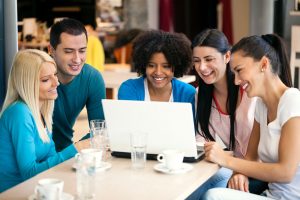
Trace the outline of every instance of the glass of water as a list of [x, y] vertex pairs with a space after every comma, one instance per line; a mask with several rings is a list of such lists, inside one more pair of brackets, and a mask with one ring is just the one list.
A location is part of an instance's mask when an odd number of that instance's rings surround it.
[[84, 153], [80, 153], [76, 154], [75, 158], [76, 160], [76, 174], [77, 194], [77, 199], [82, 200], [87, 200], [87, 199], [91, 200], [95, 198], [95, 188], [96, 168], [96, 155], [94, 152], [90, 151], [91, 152]]
[[105, 162], [107, 155], [107, 153], [106, 153], [109, 148], [109, 138], [108, 134], [105, 120], [95, 119], [97, 120], [91, 120], [90, 123], [90, 129], [91, 147], [94, 148], [99, 149], [103, 151], [102, 160], [104, 160]]
[[146, 158], [147, 138], [147, 133], [141, 132], [134, 132], [130, 134], [131, 153], [131, 157], [132, 165], [133, 169], [143, 169], [145, 166], [146, 162]]

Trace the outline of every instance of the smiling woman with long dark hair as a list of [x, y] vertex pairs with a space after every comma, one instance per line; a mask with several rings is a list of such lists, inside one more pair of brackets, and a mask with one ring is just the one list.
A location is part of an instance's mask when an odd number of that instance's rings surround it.
[[[231, 54], [230, 50], [231, 48], [226, 37], [222, 32], [215, 29], [206, 29], [198, 34], [194, 39], [192, 43], [193, 55], [193, 65], [199, 76], [199, 81], [197, 90], [196, 107], [196, 123], [197, 139], [199, 142], [212, 141], [222, 141], [227, 149], [233, 151], [234, 156], [243, 158], [245, 156], [249, 139], [253, 124], [254, 116], [255, 99], [248, 98], [242, 87], [234, 84], [234, 75], [231, 70], [229, 64]], [[199, 199], [209, 188], [218, 187], [226, 187], [228, 181], [233, 171], [226, 168], [221, 168], [216, 175], [212, 177], [195, 192], [191, 197]]]

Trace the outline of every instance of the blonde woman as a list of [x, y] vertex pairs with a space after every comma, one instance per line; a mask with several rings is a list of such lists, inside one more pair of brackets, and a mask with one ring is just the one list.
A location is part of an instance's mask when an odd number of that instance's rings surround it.
[[59, 84], [58, 82], [56, 65], [54, 61], [47, 53], [37, 50], [28, 49], [18, 52], [14, 59], [13, 65], [9, 76], [7, 92], [6, 96], [0, 116], [0, 155], [1, 159], [0, 166], [0, 192], [5, 190], [29, 178], [66, 160], [72, 157], [76, 154], [77, 150], [74, 145], [70, 145], [61, 152], [57, 153], [52, 138], [52, 116], [54, 105], [54, 101], [57, 97], [57, 93], [56, 89]]

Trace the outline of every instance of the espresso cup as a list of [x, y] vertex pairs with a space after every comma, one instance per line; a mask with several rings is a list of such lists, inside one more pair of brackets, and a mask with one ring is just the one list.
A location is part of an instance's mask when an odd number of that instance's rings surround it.
[[95, 162], [95, 166], [96, 168], [101, 167], [102, 161], [102, 156], [103, 150], [99, 149], [91, 148], [86, 148], [88, 149], [83, 149], [79, 152], [81, 153], [76, 154], [76, 158], [77, 157], [81, 156], [81, 159], [83, 160], [83, 164], [85, 162], [90, 162], [94, 161]]
[[50, 178], [45, 178], [47, 179], [42, 179], [38, 181], [38, 183], [35, 188], [35, 195], [37, 200], [58, 200], [62, 199], [62, 196], [64, 183], [62, 180], [58, 179]]
[[158, 154], [157, 159], [160, 162], [164, 163], [167, 169], [168, 168], [170, 170], [176, 170], [181, 168], [183, 162], [184, 154], [182, 151], [175, 150], [171, 150], [165, 150], [161, 153], [163, 154]]

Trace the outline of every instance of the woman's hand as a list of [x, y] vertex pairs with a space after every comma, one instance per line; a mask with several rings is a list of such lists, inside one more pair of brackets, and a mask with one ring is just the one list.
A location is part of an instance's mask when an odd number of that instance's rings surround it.
[[223, 150], [216, 142], [206, 142], [204, 145], [205, 155], [205, 159], [211, 162], [217, 163], [218, 164], [222, 166], [224, 166], [226, 163], [228, 158], [232, 156], [231, 155]]
[[78, 152], [83, 149], [88, 148], [92, 147], [91, 146], [91, 144], [90, 139], [87, 139], [79, 141], [74, 144], [76, 149], [77, 149]]
[[242, 174], [238, 173], [232, 175], [228, 182], [228, 188], [239, 190], [245, 192], [249, 192], [249, 182], [248, 177]]

